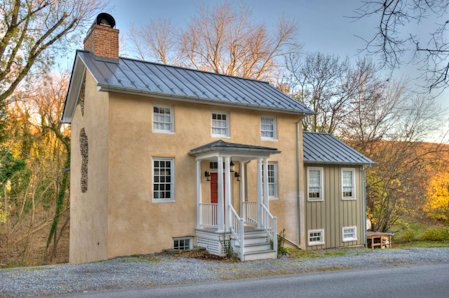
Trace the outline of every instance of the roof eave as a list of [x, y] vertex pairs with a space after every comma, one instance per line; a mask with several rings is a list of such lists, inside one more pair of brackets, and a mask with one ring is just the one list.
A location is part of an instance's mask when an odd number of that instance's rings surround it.
[[308, 115], [313, 115], [309, 113], [311, 112], [288, 109], [265, 108], [258, 106], [244, 104], [232, 103], [230, 104], [206, 99], [199, 97], [188, 96], [182, 95], [178, 96], [174, 95], [168, 95], [164, 93], [154, 92], [150, 92], [123, 87], [119, 87], [107, 84], [98, 83], [97, 85], [100, 91], [109, 92], [116, 92], [130, 94], [151, 96], [163, 99], [171, 99], [186, 102], [194, 101], [198, 103], [217, 105], [230, 107], [234, 107], [251, 109], [256, 110], [276, 112], [288, 114], [299, 115], [303, 116]]
[[308, 160], [304, 160], [304, 164], [313, 164], [318, 165], [316, 164], [327, 165], [344, 165], [363, 166], [370, 166], [374, 164], [374, 162], [356, 162], [334, 161], [316, 160], [312, 161]]

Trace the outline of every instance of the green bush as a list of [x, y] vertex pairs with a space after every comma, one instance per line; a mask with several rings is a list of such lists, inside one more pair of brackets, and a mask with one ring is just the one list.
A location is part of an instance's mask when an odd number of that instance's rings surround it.
[[396, 233], [394, 236], [394, 240], [400, 242], [410, 242], [416, 239], [416, 231], [415, 231], [411, 229], [406, 229]]
[[445, 227], [430, 227], [421, 233], [419, 237], [419, 240], [428, 241], [442, 241], [449, 240], [449, 228]]

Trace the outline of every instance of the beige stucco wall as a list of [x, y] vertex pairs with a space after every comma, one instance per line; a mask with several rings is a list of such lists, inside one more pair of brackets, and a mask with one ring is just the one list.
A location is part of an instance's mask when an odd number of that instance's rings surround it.
[[[364, 214], [363, 209], [362, 168], [359, 166], [342, 166], [320, 165], [306, 165], [305, 170], [308, 167], [322, 167], [324, 174], [324, 201], [308, 201], [306, 198], [306, 226], [307, 230], [320, 229], [324, 229], [325, 237], [325, 244], [321, 245], [307, 246], [307, 249], [316, 249], [363, 245], [364, 236], [363, 231], [363, 218]], [[341, 168], [354, 168], [356, 173], [355, 178], [355, 184], [356, 200], [343, 200], [341, 192]], [[357, 226], [357, 241], [342, 242], [342, 227]], [[304, 182], [304, 189], [306, 189], [307, 178]]]
[[[283, 153], [273, 156], [272, 160], [277, 161], [279, 166], [279, 199], [270, 202], [270, 208], [279, 218], [279, 230], [286, 228], [288, 238], [298, 242], [297, 191], [295, 132], [300, 116], [272, 113], [277, 117], [278, 133], [278, 142], [262, 141], [260, 137], [260, 116], [267, 113], [245, 109], [230, 108], [199, 104], [160, 100], [152, 98], [114, 93], [110, 93], [109, 114], [109, 182], [108, 227], [108, 257], [154, 252], [171, 247], [173, 237], [194, 236], [196, 221], [196, 168], [195, 159], [187, 154], [191, 149], [216, 140], [211, 135], [211, 111], [221, 111], [230, 113], [231, 136], [224, 141], [276, 147]], [[175, 203], [152, 203], [152, 157], [170, 157], [175, 159]], [[175, 134], [160, 134], [152, 132], [152, 103], [170, 105], [174, 108]], [[251, 200], [256, 200], [256, 161], [252, 161], [248, 166], [248, 193]], [[202, 178], [203, 202], [210, 202], [210, 193], [209, 182]], [[238, 211], [239, 184], [234, 177], [233, 191], [234, 195], [234, 205]], [[208, 168], [207, 162], [202, 162], [202, 173]]]
[[[108, 93], [96, 92], [96, 84], [92, 76], [87, 72], [84, 116], [82, 116], [79, 104], [75, 111], [71, 127], [71, 165], [70, 188], [70, 243], [69, 258], [71, 263], [78, 263], [104, 259], [108, 258], [107, 249], [107, 224], [108, 168], [108, 112], [109, 108]], [[88, 189], [86, 193], [81, 192], [80, 180], [81, 172], [80, 131], [84, 127], [88, 138]]]

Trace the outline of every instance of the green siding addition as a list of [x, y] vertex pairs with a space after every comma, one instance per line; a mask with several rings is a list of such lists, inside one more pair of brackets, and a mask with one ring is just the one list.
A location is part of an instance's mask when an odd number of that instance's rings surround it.
[[[306, 229], [307, 249], [318, 249], [342, 247], [357, 246], [363, 245], [363, 231], [364, 227], [363, 223], [364, 217], [363, 207], [362, 174], [362, 168], [358, 166], [351, 167], [347, 166], [321, 165], [305, 165], [305, 173], [306, 177], [305, 181], [306, 213]], [[323, 168], [323, 177], [324, 201], [309, 201], [307, 190], [307, 176], [309, 167], [319, 167]], [[342, 176], [341, 172], [343, 168], [350, 168], [355, 169], [355, 188], [356, 200], [342, 200]], [[308, 246], [308, 230], [315, 230], [317, 229], [324, 229], [324, 234], [325, 244]], [[343, 227], [351, 227], [356, 225], [357, 231], [357, 240], [353, 241], [343, 242], [342, 235], [342, 231]]]

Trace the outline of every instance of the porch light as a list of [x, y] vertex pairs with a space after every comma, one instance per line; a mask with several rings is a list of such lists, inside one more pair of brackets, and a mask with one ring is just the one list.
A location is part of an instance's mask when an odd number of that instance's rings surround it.
[[234, 177], [238, 180], [236, 181], [240, 181], [240, 176], [239, 172], [235, 172]]
[[231, 159], [230, 166], [230, 172], [234, 172], [234, 165], [235, 165]]
[[205, 178], [206, 176], [206, 181], [210, 181], [210, 172], [206, 171], [204, 173]]

